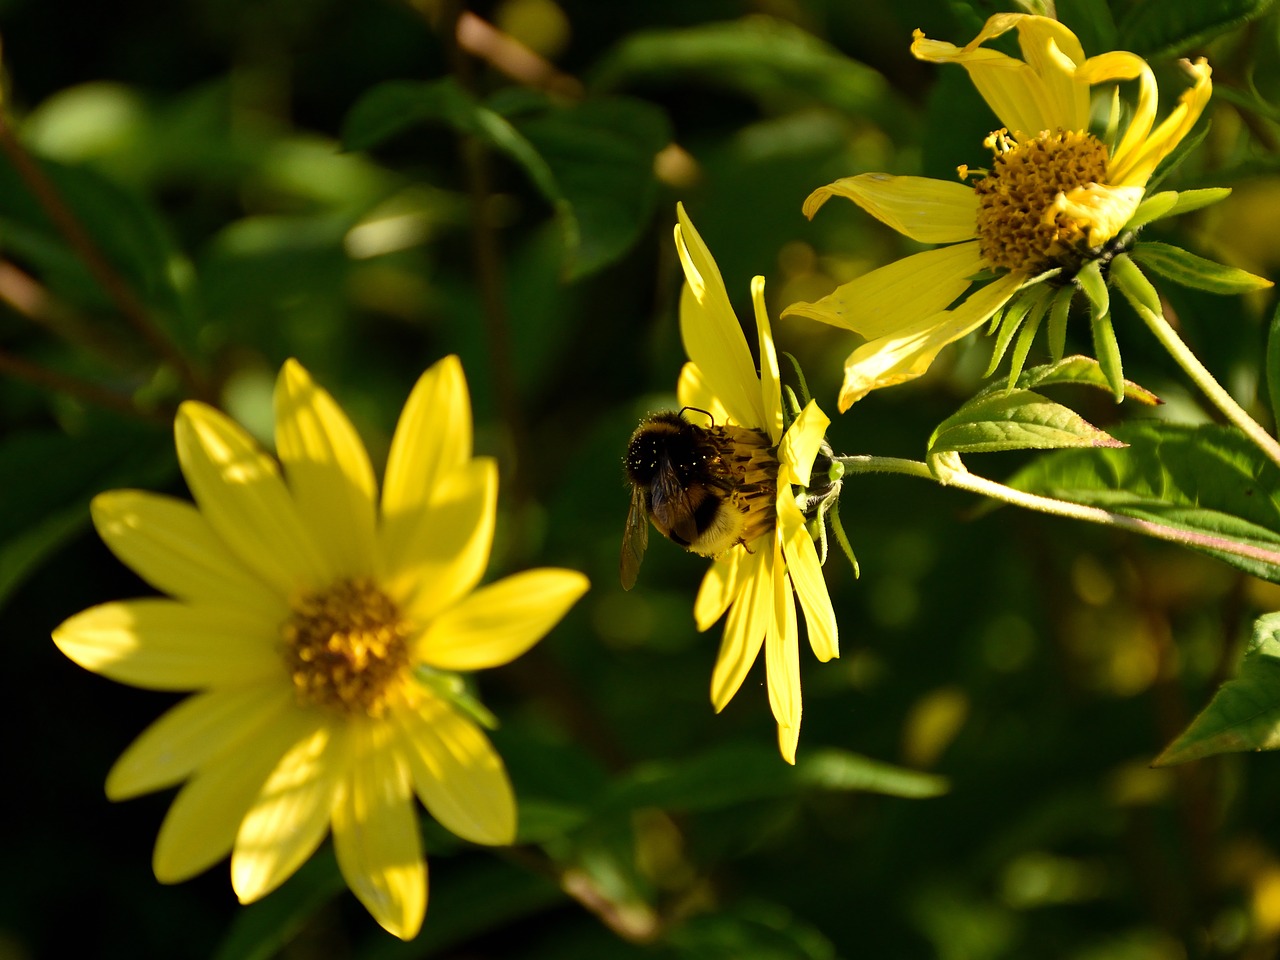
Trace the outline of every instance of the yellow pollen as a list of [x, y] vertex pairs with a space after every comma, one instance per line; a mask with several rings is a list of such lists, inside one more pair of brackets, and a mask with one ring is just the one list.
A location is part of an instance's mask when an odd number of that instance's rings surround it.
[[368, 578], [341, 579], [326, 589], [301, 596], [292, 603], [292, 616], [281, 626], [284, 659], [300, 703], [315, 705], [350, 715], [381, 716], [399, 679], [409, 669], [408, 628], [394, 603]]
[[1105, 181], [1108, 152], [1106, 146], [1090, 133], [1060, 130], [1024, 140], [1004, 129], [993, 132], [983, 143], [995, 153], [990, 173], [974, 185], [978, 197], [977, 234], [982, 255], [993, 266], [1033, 276], [1055, 265], [1078, 265], [1085, 242], [1085, 228], [1061, 211], [1052, 217], [1047, 215], [1056, 197], [1077, 187]]

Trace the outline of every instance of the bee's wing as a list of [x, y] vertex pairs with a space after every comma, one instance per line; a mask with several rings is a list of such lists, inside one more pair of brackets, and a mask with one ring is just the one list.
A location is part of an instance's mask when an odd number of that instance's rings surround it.
[[633, 486], [631, 501], [626, 521], [620, 557], [620, 574], [621, 584], [624, 590], [629, 590], [634, 586], [643, 557], [647, 548], [649, 519], [644, 500], [644, 492], [640, 486]]
[[664, 459], [653, 479], [650, 490], [650, 509], [654, 517], [655, 526], [669, 538], [674, 534], [678, 543], [689, 544], [695, 541], [700, 534], [696, 521], [693, 502], [677, 471], [670, 462]]

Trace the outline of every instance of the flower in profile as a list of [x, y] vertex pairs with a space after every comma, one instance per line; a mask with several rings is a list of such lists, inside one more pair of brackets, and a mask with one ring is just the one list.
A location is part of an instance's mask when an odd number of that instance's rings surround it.
[[[993, 15], [976, 38], [963, 47], [928, 39], [917, 30], [910, 50], [922, 61], [961, 64], [1003, 125], [984, 141], [995, 157], [989, 170], [977, 172], [974, 184], [876, 173], [844, 178], [814, 191], [803, 208], [810, 218], [831, 196], [844, 196], [901, 233], [920, 242], [946, 245], [910, 256], [846, 283], [817, 303], [795, 303], [782, 314], [804, 316], [853, 331], [867, 340], [847, 358], [838, 405], [842, 412], [871, 390], [921, 376], [941, 349], [995, 317], [999, 332], [990, 375], [1021, 326], [1014, 357], [1015, 377], [1040, 321], [1049, 313], [1050, 350], [1059, 357], [1072, 296], [1080, 286], [1092, 297], [1096, 318], [1106, 315], [1103, 267], [1129, 247], [1140, 224], [1175, 211], [1174, 201], [1162, 210], [1139, 210], [1155, 167], [1183, 140], [1202, 112], [1211, 94], [1210, 68], [1205, 61], [1181, 61], [1194, 82], [1165, 119], [1156, 126], [1157, 90], [1150, 66], [1135, 54], [1117, 50], [1086, 58], [1077, 37], [1058, 21], [1040, 16], [1010, 13]], [[1097, 84], [1138, 80], [1138, 97], [1127, 126], [1104, 141], [1089, 130], [1091, 88]], [[1015, 29], [1024, 59], [1018, 60], [982, 44]], [[1093, 329], [1100, 358], [1113, 343], [1109, 320]], [[961, 166], [961, 182], [976, 173]]]
[[232, 886], [242, 903], [257, 900], [284, 882], [332, 831], [338, 866], [351, 889], [383, 928], [404, 939], [417, 935], [425, 910], [428, 888], [414, 794], [441, 824], [464, 839], [488, 845], [513, 842], [515, 803], [504, 766], [473, 717], [483, 714], [455, 673], [505, 664], [542, 638], [589, 586], [581, 573], [555, 569], [532, 570], [477, 588], [488, 561], [496, 511], [496, 466], [490, 458], [473, 458], [469, 399], [460, 363], [452, 356], [434, 365], [416, 384], [396, 427], [380, 497], [368, 454], [344, 412], [295, 360], [282, 366], [275, 393], [276, 464], [235, 421], [196, 401], [183, 404], [174, 423], [179, 464], [196, 503], [128, 489], [103, 493], [91, 505], [95, 527], [115, 555], [168, 597], [106, 603], [73, 616], [53, 631], [56, 645], [77, 664], [121, 682], [152, 689], [193, 692], [141, 734], [111, 768], [105, 789], [118, 800], [183, 783], [161, 825], [152, 860], [161, 882], [187, 880], [230, 853]]
[[677, 392], [681, 405], [704, 412], [730, 437], [735, 457], [750, 485], [772, 488], [745, 503], [747, 539], [715, 557], [702, 582], [694, 607], [696, 627], [703, 632], [728, 613], [710, 689], [714, 708], [721, 711], [737, 691], [764, 645], [769, 702], [777, 724], [780, 750], [788, 763], [794, 763], [801, 718], [798, 626], [794, 599], [798, 596], [813, 651], [824, 662], [838, 655], [837, 625], [820, 562], [801, 504], [817, 504], [834, 492], [824, 475], [814, 475], [815, 461], [820, 461], [828, 419], [812, 399], [785, 429], [778, 361], [763, 298], [763, 278], [755, 277], [751, 289], [760, 348], [759, 376], [715, 261], [681, 206], [674, 237], [686, 278], [680, 305], [680, 329], [689, 361], [681, 371]]

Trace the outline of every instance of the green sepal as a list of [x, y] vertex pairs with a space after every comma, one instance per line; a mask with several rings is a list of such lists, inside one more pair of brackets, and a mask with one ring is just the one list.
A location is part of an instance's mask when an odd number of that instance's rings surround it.
[[1033, 306], [1035, 299], [1034, 292], [1017, 296], [1006, 308], [1000, 323], [1000, 328], [989, 365], [983, 377], [990, 377], [995, 371], [1002, 360], [1012, 339]]
[[463, 677], [454, 673], [441, 671], [419, 664], [414, 671], [415, 678], [425, 687], [431, 690], [484, 728], [495, 731], [499, 725], [498, 720], [472, 693]]
[[1095, 352], [1101, 368], [1112, 390], [1113, 396], [1117, 403], [1122, 402], [1125, 396], [1124, 383], [1121, 358], [1110, 314], [1106, 313], [1098, 314], [1091, 315], [1091, 330]]
[[1009, 375], [1007, 381], [1007, 389], [1012, 390], [1022, 372], [1034, 338], [1040, 326], [1045, 313], [1051, 303], [1053, 294], [1049, 286], [1041, 286], [1031, 295], [1034, 299], [1017, 339], [1011, 359]]
[[1223, 295], [1246, 293], [1271, 287], [1273, 282], [1243, 270], [1214, 262], [1172, 245], [1159, 242], [1144, 242], [1135, 245], [1130, 254], [1133, 259], [1166, 278], [1183, 286]]
[[1050, 308], [1047, 332], [1049, 350], [1051, 358], [1055, 363], [1061, 360], [1065, 349], [1067, 325], [1071, 305], [1076, 293], [1076, 288], [1068, 285], [1063, 287], [1055, 294]]
[[1127, 254], [1121, 254], [1112, 259], [1110, 270], [1111, 280], [1139, 312], [1145, 310], [1156, 316], [1163, 316], [1163, 311], [1158, 292], [1145, 275]]
[[855, 579], [860, 578], [860, 566], [839, 516], [838, 498], [833, 498], [826, 512], [830, 518], [832, 532], [837, 542], [851, 564]]
[[1102, 274], [1100, 261], [1092, 260], [1077, 272], [1075, 279], [1076, 283], [1085, 294], [1095, 315], [1109, 313], [1109, 294], [1106, 281]]
[[1172, 765], [1226, 752], [1271, 750], [1280, 747], [1280, 613], [1270, 613], [1258, 619], [1254, 625], [1252, 641], [1244, 657], [1238, 675], [1221, 686], [1208, 704], [1181, 735], [1154, 760], [1156, 766]]
[[1221, 201], [1231, 194], [1231, 188], [1203, 188], [1183, 191], [1164, 191], [1148, 195], [1139, 205], [1133, 217], [1124, 227], [1124, 231], [1135, 231], [1148, 224], [1167, 217], [1178, 215], [1208, 206]]

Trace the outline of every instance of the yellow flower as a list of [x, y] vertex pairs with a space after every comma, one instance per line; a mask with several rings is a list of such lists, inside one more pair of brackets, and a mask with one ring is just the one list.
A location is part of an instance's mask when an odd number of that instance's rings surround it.
[[[872, 390], [921, 376], [942, 348], [977, 328], [1025, 291], [1037, 321], [1048, 305], [1049, 289], [1033, 289], [1056, 269], [1052, 284], [1064, 284], [1086, 263], [1116, 251], [1107, 249], [1135, 214], [1153, 170], [1182, 140], [1200, 116], [1211, 94], [1210, 68], [1204, 61], [1182, 62], [1194, 80], [1167, 118], [1155, 127], [1157, 92], [1152, 70], [1138, 55], [1117, 50], [1086, 59], [1078, 39], [1061, 23], [1044, 17], [1009, 13], [992, 16], [978, 36], [963, 48], [915, 34], [911, 50], [919, 60], [960, 63], [1004, 126], [985, 141], [994, 152], [993, 167], [975, 184], [875, 173], [846, 178], [818, 189], [805, 200], [804, 211], [810, 217], [832, 196], [844, 196], [903, 234], [923, 243], [952, 244], [907, 257], [845, 284], [818, 303], [795, 303], [783, 313], [804, 316], [853, 331], [868, 341], [848, 357], [838, 405], [841, 412]], [[1119, 141], [1109, 146], [1088, 131], [1092, 85], [1127, 80], [1139, 81], [1138, 101]], [[1016, 28], [1024, 60], [1013, 58], [981, 44]], [[980, 277], [995, 278], [952, 306]]]
[[780, 752], [789, 763], [794, 763], [801, 718], [798, 628], [793, 590], [804, 613], [811, 647], [821, 662], [838, 656], [837, 625], [817, 553], [797, 498], [808, 485], [830, 419], [811, 400], [785, 431], [778, 362], [763, 298], [763, 277], [754, 278], [751, 289], [760, 346], [759, 376], [713, 257], [680, 206], [674, 236], [687, 281], [680, 304], [680, 325], [688, 362], [682, 370], [678, 385], [679, 403], [709, 413], [717, 426], [734, 425], [758, 432], [777, 455], [775, 517], [767, 532], [746, 543], [736, 545], [715, 559], [704, 578], [694, 606], [697, 629], [704, 632], [729, 611], [712, 679], [711, 701], [718, 712], [733, 698], [764, 645], [769, 702], [778, 726]]
[[108, 603], [72, 616], [52, 633], [57, 646], [78, 664], [121, 682], [158, 690], [195, 691], [146, 730], [113, 765], [105, 788], [115, 801], [184, 782], [159, 831], [152, 864], [161, 883], [189, 879], [230, 853], [232, 886], [242, 902], [252, 902], [279, 886], [314, 852], [331, 828], [339, 867], [349, 886], [383, 928], [406, 940], [417, 934], [426, 908], [427, 884], [414, 793], [439, 822], [462, 838], [487, 845], [513, 842], [515, 801], [501, 760], [467, 712], [457, 672], [499, 666], [524, 652], [552, 627], [589, 586], [576, 571], [531, 570], [476, 589], [490, 553], [496, 508], [496, 466], [490, 458], [473, 458], [469, 399], [458, 358], [450, 356], [423, 374], [404, 408], [393, 441], [380, 501], [367, 452], [344, 413], [295, 360], [283, 365], [275, 392], [275, 433], [281, 469], [239, 426], [217, 410], [191, 401], [180, 407], [175, 426], [177, 457], [196, 504], [131, 489], [103, 493], [92, 504], [93, 523], [110, 549], [149, 583], [172, 597]]

